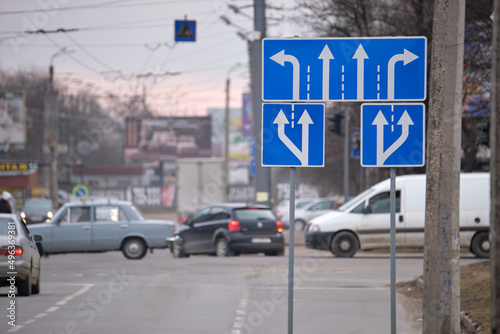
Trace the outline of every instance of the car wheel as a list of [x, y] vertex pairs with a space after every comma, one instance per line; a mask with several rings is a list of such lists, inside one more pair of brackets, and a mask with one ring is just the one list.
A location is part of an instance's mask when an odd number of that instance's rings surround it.
[[182, 258], [189, 257], [189, 254], [186, 253], [184, 247], [182, 239], [180, 239], [173, 242], [173, 254], [174, 258]]
[[39, 275], [35, 285], [32, 285], [32, 294], [39, 294], [40, 292], [40, 272]]
[[32, 293], [31, 276], [31, 272], [29, 272], [28, 275], [24, 281], [19, 282], [18, 286], [18, 295], [21, 296], [30, 296]]
[[358, 251], [359, 247], [359, 243], [355, 235], [350, 232], [344, 232], [340, 232], [335, 235], [332, 240], [330, 246], [330, 251], [337, 257], [353, 257], [356, 252]]
[[490, 254], [490, 250], [491, 244], [489, 238], [489, 233], [485, 232], [482, 232], [475, 235], [472, 240], [471, 243], [470, 249], [473, 254], [480, 258], [488, 258]]
[[230, 249], [227, 240], [224, 238], [218, 238], [215, 244], [216, 252], [216, 254], [217, 256], [222, 257], [233, 256], [234, 254], [235, 253], [231, 250]]
[[128, 259], [136, 260], [141, 259], [145, 256], [147, 251], [147, 247], [145, 243], [142, 239], [138, 238], [130, 238], [132, 239], [128, 239], [123, 243], [122, 248], [122, 252], [124, 256]]
[[295, 223], [294, 227], [296, 231], [302, 231], [304, 230], [306, 225], [305, 221], [304, 221], [300, 219], [296, 220], [295, 219]]

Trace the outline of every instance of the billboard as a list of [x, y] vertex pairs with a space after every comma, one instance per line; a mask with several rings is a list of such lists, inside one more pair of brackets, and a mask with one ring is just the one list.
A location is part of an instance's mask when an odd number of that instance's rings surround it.
[[252, 115], [251, 96], [248, 92], [243, 94], [242, 115], [242, 132], [243, 136], [247, 137], [251, 137], [253, 136], [252, 129], [253, 129], [252, 124]]
[[[229, 158], [233, 160], [250, 160], [250, 148], [248, 138], [243, 135], [243, 126], [242, 109], [233, 108], [228, 111], [230, 112], [229, 119]], [[225, 151], [225, 109], [213, 109], [209, 108], [208, 113], [212, 119], [212, 157], [224, 157]]]
[[129, 161], [145, 161], [168, 160], [175, 159], [178, 157], [210, 157], [212, 153], [211, 134], [211, 117], [179, 117], [157, 118], [142, 118], [126, 117], [125, 140], [125, 159]]
[[0, 92], [0, 144], [26, 144], [26, 116], [24, 98], [24, 94], [18, 93]]

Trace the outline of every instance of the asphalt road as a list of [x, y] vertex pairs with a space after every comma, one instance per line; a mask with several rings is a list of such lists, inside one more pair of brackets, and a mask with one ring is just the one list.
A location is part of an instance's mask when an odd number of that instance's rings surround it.
[[[184, 259], [174, 259], [168, 250], [157, 250], [140, 261], [126, 260], [120, 252], [56, 255], [42, 259], [42, 275], [41, 294], [28, 297], [9, 298], [7, 288], [0, 288], [0, 332], [54, 334], [99, 333], [165, 333], [208, 334], [287, 333], [287, 289], [288, 257], [267, 257], [260, 255], [243, 255], [238, 257], [220, 258], [209, 256], [194, 256]], [[347, 259], [335, 258], [328, 252], [315, 252], [297, 244], [295, 262], [294, 333], [390, 333], [389, 254], [360, 253], [354, 258]], [[421, 274], [423, 269], [422, 255], [418, 253], [398, 254], [397, 263], [397, 281], [410, 280]], [[404, 297], [397, 295], [397, 334], [421, 333], [421, 324], [405, 306]], [[8, 306], [15, 299], [15, 327], [9, 325]], [[462, 259], [462, 264], [476, 260], [467, 256]]]

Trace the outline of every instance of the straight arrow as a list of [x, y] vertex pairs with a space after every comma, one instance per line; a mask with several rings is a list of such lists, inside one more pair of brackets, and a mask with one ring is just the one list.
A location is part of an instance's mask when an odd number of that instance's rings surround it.
[[376, 137], [377, 143], [377, 151], [376, 155], [377, 165], [381, 166], [385, 160], [383, 157], [384, 153], [383, 149], [384, 137], [384, 133], [383, 129], [384, 125], [388, 125], [389, 124], [383, 114], [381, 110], [379, 110], [379, 112], [375, 118], [372, 124], [372, 125], [376, 125], [376, 129], [377, 133]]
[[403, 61], [404, 66], [413, 61], [419, 58], [418, 56], [405, 49], [404, 48], [404, 53], [395, 55], [389, 60], [388, 67], [388, 95], [387, 100], [394, 100], [395, 90], [395, 64], [400, 61]]
[[327, 44], [325, 46], [320, 55], [318, 58], [323, 60], [323, 87], [322, 85], [323, 90], [322, 94], [323, 98], [324, 101], [328, 101], [330, 99], [329, 94], [330, 69], [330, 60], [334, 59], [334, 58]]
[[298, 122], [298, 124], [302, 124], [302, 141], [301, 154], [302, 158], [299, 158], [303, 166], [307, 166], [308, 165], [308, 161], [309, 151], [308, 153], [309, 145], [309, 125], [314, 124], [307, 111], [308, 110], [304, 110], [304, 112], [300, 118]]
[[364, 98], [364, 63], [365, 59], [369, 59], [369, 58], [364, 49], [362, 45], [360, 44], [352, 59], [356, 59], [357, 61], [357, 100], [363, 100]]
[[300, 65], [296, 57], [290, 55], [286, 55], [284, 49], [278, 53], [270, 57], [270, 59], [276, 62], [282, 66], [284, 66], [286, 61], [292, 63], [293, 73], [292, 95], [294, 101], [299, 101], [300, 77]]

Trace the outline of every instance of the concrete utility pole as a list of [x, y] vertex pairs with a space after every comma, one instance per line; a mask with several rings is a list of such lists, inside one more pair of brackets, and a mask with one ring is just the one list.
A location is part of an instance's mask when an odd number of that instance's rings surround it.
[[461, 115], [465, 6], [465, 0], [435, 0], [432, 43], [429, 112], [428, 119], [427, 182], [425, 230], [423, 315], [423, 333], [460, 334], [460, 275], [459, 258], [460, 254], [459, 233], [459, 201], [461, 142]]
[[496, 334], [500, 333], [500, 280], [497, 279], [500, 277], [500, 195], [497, 190], [500, 189], [500, 155], [497, 150], [500, 146], [500, 125], [498, 117], [498, 113], [500, 109], [500, 7], [500, 0], [494, 0], [494, 7], [493, 39], [492, 74], [492, 84], [490, 118], [490, 149], [491, 153], [490, 164], [491, 186], [491, 204], [490, 227], [491, 249], [490, 254], [491, 276], [490, 274], [491, 294], [491, 333]]
[[255, 186], [256, 202], [270, 205], [271, 189], [270, 167], [261, 167], [261, 142], [262, 114], [262, 40], [266, 35], [265, 0], [254, 0], [254, 27], [252, 47], [251, 51], [252, 53], [251, 61], [252, 67], [251, 75], [252, 85], [252, 107], [253, 129], [253, 135], [255, 142]]
[[225, 127], [225, 142], [224, 147], [225, 145], [224, 156], [224, 170], [225, 180], [224, 178], [226, 192], [225, 195], [225, 200], [229, 203], [229, 190], [230, 182], [229, 173], [230, 167], [229, 169], [230, 153], [230, 135], [229, 137], [230, 131], [230, 76], [233, 71], [241, 65], [239, 62], [230, 68], [227, 72], [226, 79], [226, 99], [224, 129]]
[[59, 119], [57, 114], [55, 93], [53, 87], [53, 73], [54, 71], [51, 63], [49, 70], [49, 94], [48, 98], [49, 104], [50, 118], [49, 116], [50, 121], [48, 127], [50, 130], [50, 136], [47, 141], [48, 147], [50, 151], [50, 158], [49, 181], [50, 198], [54, 207], [58, 209], [58, 185], [57, 172], [58, 174], [57, 157], [58, 152], [57, 144], [58, 146], [57, 134], [59, 127]]

